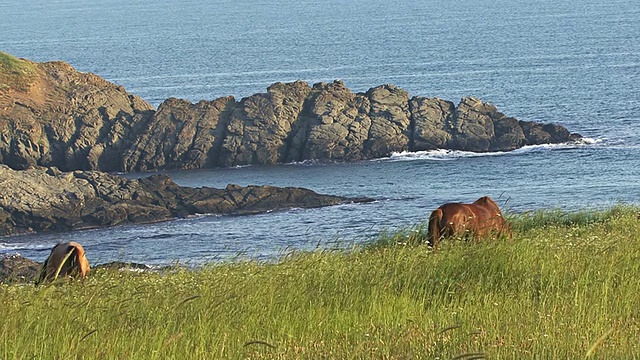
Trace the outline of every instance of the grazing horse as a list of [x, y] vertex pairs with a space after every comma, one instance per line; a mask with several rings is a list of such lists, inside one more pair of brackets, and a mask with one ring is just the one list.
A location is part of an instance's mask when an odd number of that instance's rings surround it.
[[46, 281], [53, 281], [59, 276], [69, 276], [79, 274], [81, 278], [87, 276], [90, 271], [89, 263], [86, 257], [85, 251], [79, 243], [74, 242], [58, 243], [52, 250], [49, 256], [45, 261], [36, 284]]
[[499, 237], [505, 235], [512, 237], [510, 226], [506, 223], [498, 206], [491, 198], [485, 196], [480, 198], [471, 204], [457, 203], [447, 203], [432, 212], [429, 219], [428, 232], [428, 241], [430, 246], [437, 247], [442, 238], [454, 236], [462, 236], [468, 234], [475, 238], [480, 238], [495, 234]]

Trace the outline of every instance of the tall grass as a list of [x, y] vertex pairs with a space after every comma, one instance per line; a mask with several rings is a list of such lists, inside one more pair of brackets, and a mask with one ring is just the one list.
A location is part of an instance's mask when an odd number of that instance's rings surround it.
[[423, 225], [376, 239], [375, 245], [344, 251], [320, 251], [290, 255], [276, 263], [241, 262], [212, 265], [196, 271], [178, 270], [161, 273], [145, 273], [97, 270], [85, 281], [61, 281], [48, 286], [14, 285], [0, 287], [0, 357], [7, 359], [226, 359], [480, 359], [549, 358], [640, 359], [640, 260], [640, 222], [633, 208], [619, 208], [606, 214], [585, 216], [585, 220], [565, 222], [562, 213], [511, 218], [515, 229], [514, 240], [488, 240], [480, 243], [446, 239], [437, 251], [418, 244], [425, 233]]

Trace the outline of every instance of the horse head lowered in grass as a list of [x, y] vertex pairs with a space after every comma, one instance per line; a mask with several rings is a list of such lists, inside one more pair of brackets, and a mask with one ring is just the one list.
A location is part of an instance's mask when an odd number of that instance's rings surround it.
[[79, 243], [74, 242], [58, 243], [52, 250], [49, 256], [44, 263], [36, 284], [48, 281], [53, 281], [58, 277], [79, 275], [82, 278], [86, 277], [90, 271], [89, 263], [86, 257], [85, 251]]
[[489, 196], [483, 196], [471, 204], [459, 203], [447, 203], [442, 205], [431, 213], [429, 220], [428, 231], [428, 243], [433, 247], [437, 247], [441, 239], [456, 236], [470, 236], [473, 238], [481, 238], [494, 235], [498, 237], [506, 235], [510, 237], [512, 236], [510, 227], [506, 222], [497, 204]]

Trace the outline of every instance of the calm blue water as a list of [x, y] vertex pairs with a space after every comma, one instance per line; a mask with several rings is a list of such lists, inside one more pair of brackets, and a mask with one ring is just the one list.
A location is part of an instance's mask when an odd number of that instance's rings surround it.
[[375, 203], [237, 217], [203, 216], [157, 224], [55, 234], [40, 234], [0, 239], [0, 253], [16, 253], [42, 261], [57, 241], [75, 240], [84, 244], [93, 263], [117, 260], [164, 264], [177, 261], [190, 264], [244, 258], [272, 259], [293, 250], [350, 246], [384, 230], [391, 230], [423, 221], [431, 210], [446, 201], [472, 201], [485, 194], [499, 199], [504, 209], [515, 212], [544, 208], [582, 209], [607, 207], [620, 202], [640, 204], [640, 25], [640, 3], [635, 0], [579, 1], [547, 0], [445, 1], [311, 0], [184, 1], [108, 0], [93, 4], [78, 0], [16, 2], [0, 0], [0, 50], [37, 61], [64, 60], [80, 71], [92, 72], [121, 85], [156, 106], [170, 96], [196, 101], [234, 94], [237, 99], [265, 90], [272, 82], [302, 80], [310, 82], [342, 80], [355, 92], [392, 82], [415, 95], [439, 97], [455, 101], [471, 94], [496, 105], [503, 113], [526, 121], [557, 122], [596, 141], [588, 145], [530, 147], [510, 153], [481, 155], [437, 152], [399, 155], [386, 159], [348, 164], [303, 164], [176, 172], [169, 173], [181, 185], [222, 187], [229, 183], [307, 187], [323, 193], [377, 198]]

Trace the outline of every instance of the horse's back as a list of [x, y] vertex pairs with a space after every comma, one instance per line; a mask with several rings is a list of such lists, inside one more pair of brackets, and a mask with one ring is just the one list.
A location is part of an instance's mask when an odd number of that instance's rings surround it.
[[484, 196], [478, 199], [473, 203], [471, 205], [475, 206], [487, 211], [494, 212], [501, 214], [501, 213], [500, 209], [498, 205], [494, 200], [487, 196]]
[[506, 222], [497, 203], [487, 196], [484, 196], [475, 201], [472, 205], [475, 207], [475, 211], [477, 215], [478, 225], [477, 223], [478, 231], [478, 235], [486, 236], [492, 233], [496, 233], [499, 235], [505, 228]]
[[458, 203], [447, 203], [439, 207], [443, 213], [443, 221], [447, 221], [445, 222], [448, 223], [455, 221], [468, 220], [468, 218], [474, 215], [468, 204]]

